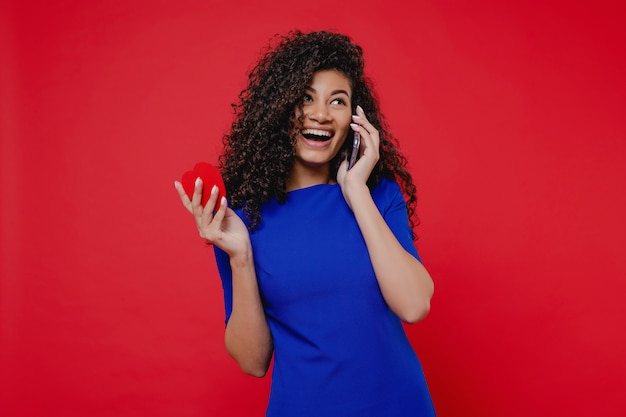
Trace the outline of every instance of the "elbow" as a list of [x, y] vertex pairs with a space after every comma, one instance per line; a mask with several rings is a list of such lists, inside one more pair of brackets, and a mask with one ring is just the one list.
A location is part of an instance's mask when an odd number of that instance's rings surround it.
[[420, 273], [413, 277], [411, 281], [414, 285], [410, 287], [396, 299], [398, 311], [394, 311], [403, 322], [410, 324], [416, 323], [424, 319], [429, 314], [431, 306], [431, 301], [434, 291], [434, 284], [427, 271], [420, 264]]
[[424, 319], [429, 314], [430, 310], [430, 301], [428, 300], [423, 301], [425, 302], [417, 303], [409, 308], [406, 308], [399, 316], [402, 321], [409, 324], [414, 324]]
[[252, 376], [257, 378], [261, 378], [265, 376], [267, 373], [268, 368], [267, 367], [259, 366], [254, 366], [246, 365], [239, 363], [240, 369], [247, 375]]
[[403, 310], [403, 314], [399, 315], [401, 320], [409, 324], [414, 324], [426, 318], [430, 311], [431, 307], [431, 301], [434, 290], [434, 286], [429, 276], [429, 285], [420, 290], [419, 294], [410, 300], [405, 300], [408, 301]]
[[265, 376], [269, 368], [270, 360], [264, 355], [262, 355], [257, 352], [239, 352], [231, 347], [227, 343], [226, 350], [230, 357], [236, 362], [243, 373], [257, 378], [261, 378]]
[[258, 378], [262, 378], [266, 375], [269, 368], [269, 363], [261, 360], [254, 360], [251, 358], [247, 359], [238, 357], [229, 351], [230, 356], [235, 360], [244, 374]]
[[228, 354], [239, 366], [242, 372], [253, 377], [262, 378], [267, 374], [271, 361], [273, 350], [271, 339], [266, 343], [251, 343], [236, 337], [236, 333], [229, 332], [228, 326], [225, 335], [225, 346]]

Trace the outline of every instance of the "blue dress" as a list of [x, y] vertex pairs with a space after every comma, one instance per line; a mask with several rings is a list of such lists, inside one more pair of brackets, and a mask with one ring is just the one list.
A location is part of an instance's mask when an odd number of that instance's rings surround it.
[[[363, 237], [353, 214], [344, 199], [339, 184], [321, 184], [289, 192], [286, 203], [280, 204], [273, 199], [262, 207], [262, 223], [251, 237], [258, 283], [274, 345], [274, 362], [271, 391], [267, 412], [267, 417], [388, 417], [435, 416], [434, 410], [420, 363], [406, 336], [400, 320], [386, 305], [379, 288]], [[403, 196], [398, 185], [390, 180], [382, 180], [372, 192], [373, 199], [391, 229], [404, 248], [419, 259], [413, 243]], [[216, 258], [223, 285], [227, 321], [232, 309], [232, 276], [227, 254], [216, 247]]]

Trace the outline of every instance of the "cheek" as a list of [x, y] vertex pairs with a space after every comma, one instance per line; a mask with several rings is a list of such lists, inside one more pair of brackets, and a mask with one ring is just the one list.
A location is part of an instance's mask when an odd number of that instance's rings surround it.
[[337, 121], [339, 126], [344, 129], [349, 129], [349, 126], [352, 121], [351, 114], [349, 111], [347, 112], [343, 112], [339, 115], [337, 117]]
[[342, 149], [348, 145], [346, 145], [348, 142], [348, 136], [350, 136], [350, 132], [349, 131], [345, 131], [342, 138], [337, 143], [337, 148], [338, 150]]
[[346, 135], [350, 133], [351, 131], [350, 123], [352, 123], [352, 119], [350, 114], [348, 114], [348, 115], [342, 118], [340, 125], [341, 127], [344, 131], [344, 135]]

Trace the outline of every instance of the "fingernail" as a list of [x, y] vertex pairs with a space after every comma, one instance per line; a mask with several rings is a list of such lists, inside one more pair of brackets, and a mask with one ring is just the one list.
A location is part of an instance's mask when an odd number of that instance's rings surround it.
[[362, 107], [359, 105], [357, 105], [357, 109], [364, 113]]
[[200, 177], [198, 177], [195, 182], [195, 185], [196, 187], [202, 184], [202, 179], [201, 181]]
[[174, 183], [174, 187], [177, 188], [178, 181], [175, 180]]
[[360, 116], [356, 115], [352, 115], [352, 118], [356, 120], [362, 120], [362, 118]]
[[351, 123], [350, 126], [352, 129], [355, 129], [359, 127], [359, 125], [355, 123]]
[[211, 190], [211, 194], [216, 194], [218, 191], [218, 187], [215, 185], [214, 185]]
[[221, 204], [225, 206], [227, 206], [227, 199], [224, 197], [222, 197], [221, 200]]

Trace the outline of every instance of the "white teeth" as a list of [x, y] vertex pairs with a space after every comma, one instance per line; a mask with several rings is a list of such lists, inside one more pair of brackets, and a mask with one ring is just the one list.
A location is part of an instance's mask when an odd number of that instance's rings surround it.
[[302, 134], [307, 135], [314, 135], [318, 136], [331, 137], [331, 132], [323, 130], [311, 129], [304, 129], [303, 131], [302, 129]]

